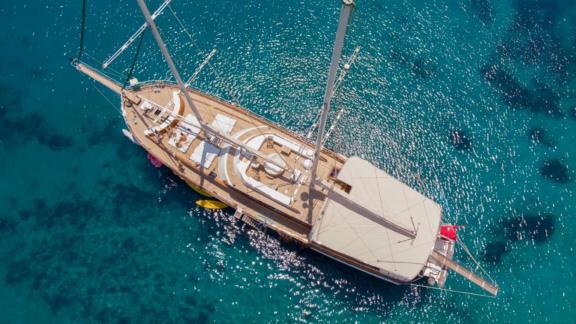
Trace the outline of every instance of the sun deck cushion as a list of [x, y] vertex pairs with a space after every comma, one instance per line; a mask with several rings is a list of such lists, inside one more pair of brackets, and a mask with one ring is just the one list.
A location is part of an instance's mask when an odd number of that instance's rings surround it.
[[296, 153], [305, 157], [312, 157], [314, 154], [313, 150], [309, 149], [282, 137], [274, 134], [262, 134], [254, 137], [249, 140], [246, 144], [250, 147], [254, 149], [259, 150], [266, 139], [270, 138], [276, 143]]
[[233, 128], [236, 122], [236, 120], [227, 116], [221, 114], [217, 114], [214, 120], [212, 121], [211, 126], [218, 131], [224, 134], [229, 134]]
[[178, 126], [184, 130], [186, 130], [190, 133], [192, 134], [196, 134], [200, 133], [201, 129], [201, 126], [198, 120], [194, 115], [190, 114], [189, 114], [185, 116], [184, 120], [181, 121]]
[[190, 146], [192, 142], [195, 138], [197, 134], [191, 134], [179, 128], [176, 128], [169, 139], [168, 142], [171, 146], [176, 147], [179, 151], [183, 153], [187, 151]]
[[169, 139], [168, 143], [172, 146], [178, 148], [181, 152], [185, 153], [188, 149], [193, 141], [201, 131], [199, 122], [193, 115], [189, 114], [183, 119], [185, 120], [180, 121], [176, 128]]
[[263, 194], [273, 200], [281, 203], [286, 206], [290, 206], [291, 202], [291, 198], [288, 196], [279, 192], [263, 183], [260, 182], [248, 176], [246, 172], [251, 162], [246, 161], [242, 161], [238, 159], [235, 159], [235, 169], [237, 173], [241, 178], [244, 183], [249, 187]]
[[180, 97], [178, 92], [174, 90], [173, 94], [173, 98], [171, 103], [173, 104], [173, 110], [163, 123], [154, 127], [145, 130], [145, 135], [150, 135], [156, 133], [160, 133], [173, 123], [177, 115], [178, 116], [179, 115], [181, 107]]
[[220, 149], [212, 144], [202, 141], [196, 148], [193, 153], [190, 157], [190, 161], [191, 160], [199, 164], [204, 168], [209, 168], [212, 163], [216, 157], [220, 154]]
[[142, 100], [141, 105], [140, 103], [140, 108], [145, 111], [146, 111], [150, 110], [154, 108], [153, 104], [146, 100]]
[[264, 135], [260, 135], [252, 138], [246, 143], [247, 146], [255, 150], [259, 150], [264, 142], [266, 138], [266, 136]]

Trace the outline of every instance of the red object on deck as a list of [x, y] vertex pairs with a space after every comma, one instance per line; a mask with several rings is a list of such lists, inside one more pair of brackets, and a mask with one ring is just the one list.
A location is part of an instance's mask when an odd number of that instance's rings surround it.
[[162, 162], [150, 154], [148, 153], [147, 157], [150, 162], [154, 167], [159, 168], [163, 166]]
[[455, 225], [451, 225], [447, 224], [449, 225], [442, 225], [440, 229], [440, 234], [442, 239], [450, 240], [455, 241], [457, 240], [457, 228], [460, 227]]

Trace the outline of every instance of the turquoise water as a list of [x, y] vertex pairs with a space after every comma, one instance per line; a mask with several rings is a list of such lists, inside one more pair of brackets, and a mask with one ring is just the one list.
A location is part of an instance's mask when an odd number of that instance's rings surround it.
[[[233, 220], [231, 210], [215, 213], [199, 210], [194, 203], [199, 197], [166, 170], [151, 167], [144, 152], [122, 136], [117, 97], [94, 84], [67, 64], [77, 51], [80, 1], [4, 0], [0, 6], [0, 68], [0, 323], [80, 322], [352, 322], [567, 322], [576, 319], [575, 239], [576, 189], [576, 4], [567, 0], [534, 0], [406, 1], [358, 0], [344, 53], [348, 57], [357, 45], [363, 50], [335, 101], [336, 109], [347, 109], [328, 145], [346, 154], [362, 156], [437, 200], [443, 207], [447, 219], [466, 226], [459, 235], [502, 288], [497, 300], [389, 285], [293, 245], [282, 243], [272, 234], [254, 231]], [[299, 133], [306, 133], [321, 101], [339, 8], [338, 0], [262, 1], [174, 1], [173, 7], [194, 37], [191, 42], [169, 10], [157, 21], [184, 75], [189, 76], [212, 48], [219, 50], [194, 86], [233, 101]], [[85, 59], [92, 64], [105, 59], [143, 22], [135, 1], [89, 1]], [[148, 34], [135, 73], [140, 80], [166, 78], [168, 70]], [[114, 75], [127, 73], [134, 52], [130, 50], [111, 66]], [[447, 284], [452, 289], [474, 289], [453, 274]], [[467, 259], [461, 250], [456, 257]]]

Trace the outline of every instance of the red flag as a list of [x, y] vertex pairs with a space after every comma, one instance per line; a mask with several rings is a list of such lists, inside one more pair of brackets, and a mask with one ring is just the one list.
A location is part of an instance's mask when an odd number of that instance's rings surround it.
[[443, 239], [455, 241], [457, 240], [457, 230], [458, 226], [447, 224], [449, 225], [442, 225], [440, 229], [440, 234]]

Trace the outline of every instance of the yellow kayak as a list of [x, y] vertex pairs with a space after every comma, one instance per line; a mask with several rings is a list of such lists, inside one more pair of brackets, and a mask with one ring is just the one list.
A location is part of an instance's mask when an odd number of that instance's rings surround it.
[[208, 209], [223, 209], [229, 206], [219, 201], [215, 200], [197, 200], [196, 203], [199, 206]]
[[196, 185], [189, 183], [187, 184], [195, 191], [201, 195], [205, 196], [206, 197], [211, 197], [209, 198], [213, 197], [207, 192], [200, 187]]

